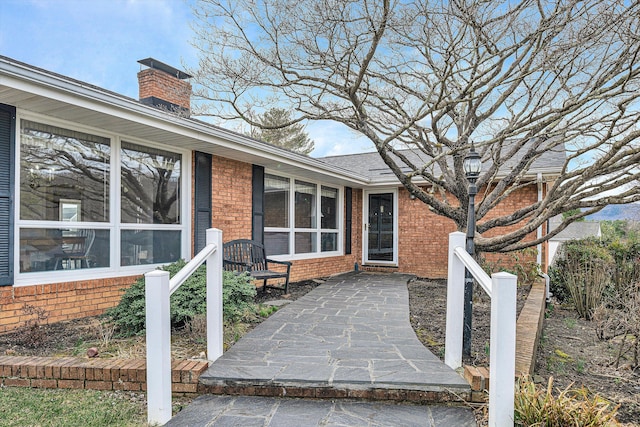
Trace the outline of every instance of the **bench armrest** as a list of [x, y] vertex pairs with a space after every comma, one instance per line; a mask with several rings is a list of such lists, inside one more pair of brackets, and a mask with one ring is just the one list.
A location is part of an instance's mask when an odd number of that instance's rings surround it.
[[292, 265], [292, 263], [288, 261], [281, 261], [270, 259], [267, 258], [266, 261], [270, 263], [274, 263], [279, 264], [290, 266]]

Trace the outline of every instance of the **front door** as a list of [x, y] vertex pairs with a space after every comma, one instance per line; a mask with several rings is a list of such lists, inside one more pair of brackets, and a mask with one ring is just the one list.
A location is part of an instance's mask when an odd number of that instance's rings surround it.
[[395, 192], [385, 192], [383, 193], [368, 193], [366, 200], [365, 213], [367, 220], [365, 224], [365, 260], [369, 263], [397, 263], [395, 245], [396, 240], [395, 201]]

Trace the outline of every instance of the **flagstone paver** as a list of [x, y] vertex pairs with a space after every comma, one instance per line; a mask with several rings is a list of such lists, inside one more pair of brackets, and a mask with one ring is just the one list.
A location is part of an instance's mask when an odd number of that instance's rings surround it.
[[[333, 277], [303, 297], [282, 308], [239, 341], [200, 376], [200, 383], [219, 394], [256, 394], [256, 396], [203, 396], [169, 422], [168, 426], [199, 426], [254, 425], [278, 427], [302, 426], [475, 426], [473, 412], [466, 407], [427, 405], [424, 400], [455, 401], [470, 394], [470, 386], [460, 375], [445, 365], [419, 342], [410, 324], [407, 283], [413, 276], [398, 274], [376, 274], [356, 272]], [[303, 399], [285, 398], [287, 393], [299, 396], [327, 397], [332, 399]], [[335, 398], [353, 396], [381, 399], [377, 402]], [[410, 399], [422, 404], [406, 403]]]

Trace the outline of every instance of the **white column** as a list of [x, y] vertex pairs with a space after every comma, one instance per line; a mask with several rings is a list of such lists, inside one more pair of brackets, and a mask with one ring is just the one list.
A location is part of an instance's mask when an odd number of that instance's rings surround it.
[[516, 319], [517, 276], [503, 272], [492, 274], [491, 324], [490, 329], [490, 374], [489, 397], [489, 427], [496, 427], [513, 426], [514, 420], [515, 365]]
[[212, 244], [216, 245], [216, 249], [209, 257], [206, 263], [206, 269], [207, 291], [206, 295], [207, 301], [207, 312], [206, 316], [207, 320], [207, 357], [210, 361], [214, 361], [223, 354], [223, 308], [222, 297], [223, 275], [223, 243], [222, 231], [217, 229], [208, 229], [206, 232], [206, 245]]
[[172, 415], [171, 398], [171, 359], [170, 326], [169, 291], [169, 272], [156, 270], [145, 274], [146, 327], [146, 337], [147, 367], [146, 374], [148, 409], [148, 423], [152, 425], [158, 424], [162, 425], [169, 421]]
[[465, 233], [459, 232], [454, 232], [449, 235], [448, 270], [447, 294], [446, 330], [445, 335], [445, 363], [453, 369], [457, 369], [462, 366], [462, 347], [463, 325], [464, 287], [465, 273], [465, 269], [464, 265], [454, 252], [456, 247], [460, 247], [465, 248], [465, 241], [466, 237]]

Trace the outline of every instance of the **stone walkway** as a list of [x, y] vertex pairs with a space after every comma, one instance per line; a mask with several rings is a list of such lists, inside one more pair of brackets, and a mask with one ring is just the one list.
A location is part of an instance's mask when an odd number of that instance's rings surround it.
[[[473, 413], [469, 408], [458, 406], [442, 406], [442, 402], [458, 402], [470, 393], [469, 385], [462, 377], [445, 365], [419, 342], [409, 322], [409, 312], [407, 282], [412, 276], [397, 274], [347, 273], [333, 278], [301, 298], [284, 307], [244, 337], [203, 373], [199, 379], [211, 393], [227, 396], [201, 396], [166, 425], [175, 426], [273, 426], [476, 426]], [[378, 400], [373, 402], [355, 399]]]

